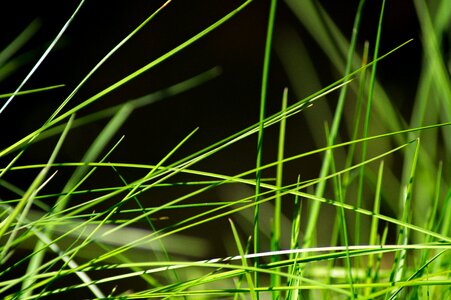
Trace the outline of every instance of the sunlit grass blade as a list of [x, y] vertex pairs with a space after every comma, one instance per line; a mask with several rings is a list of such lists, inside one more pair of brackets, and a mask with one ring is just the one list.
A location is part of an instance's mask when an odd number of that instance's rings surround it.
[[66, 86], [63, 84], [59, 85], [56, 85], [40, 88], [22, 91], [16, 92], [17, 93], [0, 94], [0, 99], [4, 98], [8, 98], [12, 96], [26, 95], [29, 94], [46, 91], [55, 89], [60, 88]]

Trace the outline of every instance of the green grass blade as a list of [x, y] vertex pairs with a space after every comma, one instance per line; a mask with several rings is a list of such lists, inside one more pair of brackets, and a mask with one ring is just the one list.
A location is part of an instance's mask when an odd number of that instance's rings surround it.
[[[380, 213], [381, 195], [381, 190], [383, 178], [384, 162], [383, 160], [379, 166], [377, 181], [376, 191], [374, 200], [373, 211], [376, 215]], [[378, 234], [377, 233], [379, 225], [379, 220], [376, 218], [372, 218], [371, 223], [371, 229], [370, 233], [369, 244], [374, 245], [377, 243], [377, 238]], [[375, 263], [373, 255], [369, 255], [368, 260], [368, 265], [367, 269], [366, 282], [370, 283], [373, 276], [372, 271], [376, 272], [377, 271], [372, 269]], [[370, 291], [368, 288], [365, 295], [369, 295]]]
[[[285, 140], [286, 128], [286, 118], [283, 118], [280, 123], [279, 137], [278, 150], [278, 156], [277, 160], [280, 162], [277, 166], [276, 174], [276, 184], [277, 188], [274, 209], [274, 217], [273, 222], [274, 230], [272, 236], [271, 246], [271, 250], [274, 251], [280, 250], [281, 223], [282, 205], [282, 199], [280, 195], [280, 190], [282, 189], [283, 171], [283, 164]], [[289, 90], [285, 89], [283, 94], [282, 103], [282, 111], [285, 111], [287, 106], [287, 96]], [[277, 278], [272, 278], [272, 286], [281, 286], [280, 278], [276, 277]], [[272, 257], [273, 262], [278, 260], [277, 255]], [[275, 293], [272, 297], [280, 297], [280, 294]]]
[[19, 92], [4, 94], [0, 94], [0, 99], [4, 98], [8, 98], [14, 96], [25, 95], [40, 92], [51, 90], [58, 88], [64, 87], [66, 85], [62, 84], [60, 85], [56, 85], [40, 88], [23, 91], [19, 91]]
[[[263, 64], [262, 79], [260, 98], [259, 126], [257, 142], [256, 167], [256, 178], [255, 201], [259, 203], [261, 172], [260, 167], [262, 163], [264, 128], [266, 101], [266, 97], [268, 86], [268, 81], [270, 62], [273, 33], [276, 13], [277, 1], [275, 0], [271, 0], [266, 36], [264, 58]], [[254, 247], [253, 251], [258, 252], [260, 247], [259, 234], [260, 234], [259, 223], [259, 205], [256, 205], [254, 209], [254, 220], [253, 231]], [[258, 273], [254, 273], [255, 286], [259, 287]], [[254, 266], [258, 265], [258, 260], [254, 261]]]
[[[368, 136], [374, 93], [375, 84], [377, 67], [377, 63], [372, 66], [370, 82], [369, 90], [368, 95], [368, 100], [366, 104], [366, 111], [364, 123], [363, 136], [364, 137]], [[379, 54], [379, 49], [381, 38], [382, 27], [384, 12], [385, 4], [385, 0], [382, 3], [379, 19], [378, 27], [373, 56], [377, 58]], [[365, 167], [363, 166], [359, 174], [359, 185], [357, 201], [357, 207], [361, 207], [363, 200], [362, 201], [364, 186]], [[360, 230], [361, 226], [360, 219], [360, 215], [356, 215], [355, 226], [356, 230], [355, 233], [355, 243], [358, 244], [360, 243], [360, 238], [361, 234]], [[361, 158], [363, 162], [366, 159], [367, 151], [367, 144], [365, 141], [362, 145], [362, 151]]]
[[[239, 253], [242, 258], [242, 263], [243, 267], [247, 268], [248, 266], [247, 261], [245, 257], [244, 251], [241, 244], [238, 233], [232, 220], [230, 218], [229, 221], [235, 241]], [[255, 300], [258, 299], [257, 293], [255, 292], [254, 287], [255, 286], [251, 275], [247, 272], [245, 272], [245, 276], [248, 284], [249, 290], [250, 288], [251, 299]]]

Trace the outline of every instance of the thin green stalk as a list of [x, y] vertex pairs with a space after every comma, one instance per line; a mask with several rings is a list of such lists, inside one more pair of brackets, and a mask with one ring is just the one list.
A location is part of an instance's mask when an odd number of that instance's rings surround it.
[[[280, 122], [279, 136], [278, 151], [278, 156], [277, 160], [279, 163], [276, 170], [276, 187], [277, 187], [274, 210], [274, 223], [273, 232], [271, 244], [271, 250], [274, 251], [280, 250], [281, 223], [282, 205], [282, 199], [280, 195], [280, 192], [282, 188], [283, 172], [283, 166], [284, 152], [286, 128], [286, 118], [282, 118]], [[286, 111], [287, 105], [288, 89], [285, 87], [282, 100], [282, 107], [281, 111]], [[272, 286], [281, 286], [281, 277], [272, 277], [271, 282]], [[273, 298], [280, 298], [280, 293], [273, 293]], [[276, 256], [272, 256], [272, 262], [276, 261], [280, 258]]]
[[[364, 123], [363, 138], [368, 136], [372, 106], [374, 91], [375, 84], [376, 78], [377, 64], [373, 64], [371, 72], [370, 85], [369, 87], [368, 98]], [[383, 20], [385, 5], [385, 0], [383, 0], [379, 18], [378, 28], [377, 33], [373, 58], [374, 59], [378, 58], [379, 52]], [[359, 185], [357, 198], [357, 202], [356, 206], [361, 208], [363, 200], [364, 181], [365, 167], [363, 166], [359, 174]], [[360, 215], [357, 214], [355, 221], [355, 243], [360, 245], [361, 227]], [[366, 158], [367, 144], [365, 141], [362, 145], [362, 152], [361, 159], [363, 162]]]
[[[360, 122], [361, 117], [363, 100], [365, 95], [366, 85], [366, 78], [367, 70], [363, 69], [360, 74], [359, 79], [359, 89], [357, 97], [357, 103], [356, 108], [353, 119], [353, 124], [354, 126], [352, 134], [351, 140], [357, 139], [359, 134], [359, 129], [361, 125]], [[349, 147], [348, 154], [346, 158], [345, 166], [351, 166], [355, 158], [355, 143]], [[362, 57], [362, 67], [368, 63], [369, 43], [366, 41], [364, 44], [364, 49]], [[350, 183], [349, 180], [350, 174], [346, 174], [343, 176], [344, 190], [343, 192], [345, 197], [346, 195], [347, 188]]]
[[[239, 254], [242, 258], [242, 263], [243, 267], [247, 268], [248, 266], [246, 257], [240, 241], [238, 233], [232, 220], [230, 218], [229, 221], [232, 231]], [[257, 300], [259, 295], [255, 292], [254, 287], [255, 286], [251, 275], [247, 272], [245, 272], [245, 276], [250, 290], [251, 298], [253, 300]], [[257, 273], [259, 272], [254, 272]]]
[[[381, 191], [383, 176], [384, 165], [384, 161], [380, 162], [379, 166], [376, 189], [374, 203], [373, 208], [373, 212], [378, 215], [380, 211], [381, 195]], [[378, 233], [377, 235], [379, 221], [377, 218], [373, 217], [371, 225], [369, 243], [371, 245], [375, 245], [377, 242]], [[368, 257], [368, 262], [366, 280], [367, 284], [371, 283], [372, 277], [373, 268], [375, 263], [374, 261], [374, 257], [371, 253]], [[371, 293], [371, 289], [366, 289], [366, 297]]]
[[[300, 235], [301, 225], [302, 203], [298, 195], [294, 195], [294, 206], [293, 219], [291, 231], [291, 236], [290, 249], [295, 249], [299, 248]], [[290, 254], [290, 259], [295, 262], [289, 266], [288, 271], [291, 275], [297, 274], [301, 276], [299, 268], [297, 261], [299, 254], [298, 253], [294, 254]], [[287, 291], [286, 299], [295, 300], [299, 299], [300, 291], [297, 289]], [[287, 285], [289, 286], [298, 287], [301, 283], [297, 280], [290, 279]], [[297, 183], [297, 187], [299, 190], [300, 180], [300, 176], [298, 176]]]
[[[401, 200], [402, 202], [401, 206], [402, 214], [400, 218], [405, 224], [409, 223], [411, 216], [411, 206], [413, 186], [418, 160], [420, 148], [420, 140], [418, 139], [416, 146], [412, 163], [411, 168], [410, 176], [408, 181], [403, 189], [402, 198]], [[405, 250], [397, 253], [390, 276], [390, 282], [393, 284], [401, 280], [406, 267], [406, 257], [407, 253]], [[397, 240], [397, 245], [407, 245], [409, 237], [410, 232], [406, 226], [400, 226], [398, 235]], [[396, 290], [390, 291], [391, 293], [390, 299], [392, 299], [394, 295], [398, 293], [398, 289]], [[388, 296], [387, 292], [386, 299]]]
[[54, 85], [41, 88], [32, 89], [23, 91], [21, 91], [14, 93], [0, 94], [0, 99], [7, 98], [13, 96], [26, 95], [39, 92], [47, 91], [63, 87], [66, 85], [62, 84], [59, 84], [61, 85]]
[[[275, 20], [277, 0], [271, 0], [267, 30], [265, 48], [263, 66], [260, 102], [259, 124], [256, 159], [256, 178], [255, 201], [258, 202], [260, 193], [261, 170], [260, 169], [262, 157], [263, 147], [264, 126], [266, 102], [268, 83], [270, 61], [273, 32]], [[254, 209], [254, 221], [253, 228], [254, 248], [253, 250], [256, 254], [259, 250], [259, 205], [256, 205]], [[254, 278], [256, 288], [259, 286], [258, 281], [258, 273], [255, 273]], [[254, 266], [258, 266], [258, 260], [255, 259]]]
[[338, 198], [341, 204], [340, 209], [340, 215], [342, 227], [342, 238], [345, 245], [346, 257], [347, 269], [348, 281], [350, 285], [351, 291], [351, 299], [355, 299], [356, 295], [356, 292], [354, 288], [354, 282], [352, 274], [352, 266], [349, 251], [348, 228], [347, 230], [345, 211], [343, 205], [344, 204], [341, 191], [341, 183], [340, 176], [337, 177], [339, 192], [338, 190], [339, 196]]

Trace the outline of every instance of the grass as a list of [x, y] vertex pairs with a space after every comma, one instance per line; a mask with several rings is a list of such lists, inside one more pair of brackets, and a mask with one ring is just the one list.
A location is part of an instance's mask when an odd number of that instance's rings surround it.
[[[312, 2], [287, 0], [286, 3], [271, 1], [267, 26], [260, 97], [259, 121], [200, 150], [190, 151], [189, 142], [203, 133], [194, 127], [155, 164], [113, 161], [114, 153], [128, 142], [121, 136], [124, 125], [138, 109], [184, 93], [213, 79], [220, 80], [219, 68], [215, 67], [153, 93], [93, 112], [86, 109], [187, 48], [206, 36], [214, 37], [214, 31], [248, 9], [252, 1], [246, 1], [192, 37], [126, 76], [73, 105], [74, 98], [100, 68], [142, 29], [150, 26], [157, 15], [171, 12], [171, 1], [167, 1], [120, 41], [80, 81], [48, 119], [27, 135], [0, 149], [0, 183], [2, 194], [0, 201], [0, 296], [5, 299], [146, 299], [150, 298], [245, 299], [444, 299], [450, 298], [451, 150], [451, 81], [443, 49], [443, 37], [450, 32], [451, 6], [447, 0], [438, 1], [435, 8], [422, 0], [414, 1], [422, 36], [420, 41], [404, 40], [384, 54], [381, 49], [385, 31], [384, 16], [391, 6], [381, 1], [376, 38], [358, 48], [367, 2], [360, 0], [351, 34], [343, 33], [321, 6]], [[396, 102], [378, 79], [379, 66], [414, 47], [421, 47], [423, 52], [422, 68], [409, 118], [399, 112]], [[272, 35], [278, 30], [277, 13], [280, 5], [289, 8], [301, 26], [313, 37], [339, 75], [333, 83], [322, 84], [300, 36], [287, 28], [282, 38]], [[256, 141], [254, 167], [231, 175], [207, 170], [202, 163], [223, 153], [233, 151], [233, 146]], [[62, 37], [84, 3], [82, 2], [35, 65], [14, 91], [4, 93], [0, 117], [8, 113], [9, 105], [23, 95], [38, 97], [63, 85], [52, 85], [26, 90], [22, 89]], [[78, 162], [58, 161], [63, 146], [71, 142], [71, 130], [88, 127], [100, 120], [107, 121]], [[284, 67], [289, 85], [280, 96], [280, 111], [270, 114], [267, 109], [273, 59], [276, 54]], [[305, 119], [316, 144], [307, 151], [293, 153], [290, 148], [292, 120]], [[16, 51], [24, 46], [34, 31], [33, 23], [1, 53], [0, 79], [10, 74]], [[28, 162], [23, 157], [44, 141], [51, 143], [45, 163]], [[317, 177], [307, 177], [302, 169], [292, 183], [286, 171], [300, 165], [309, 169], [306, 160], [317, 158]], [[307, 70], [307, 80], [317, 91], [305, 97], [300, 97], [302, 70]], [[268, 146], [278, 149], [269, 163], [264, 160]], [[165, 194], [163, 202], [156, 204], [146, 199]], [[276, 143], [265, 135], [278, 127]], [[229, 254], [214, 258], [212, 247]], [[100, 176], [109, 178], [107, 187], [99, 181]], [[304, 142], [300, 131], [296, 143]], [[17, 184], [16, 176], [24, 176]]]

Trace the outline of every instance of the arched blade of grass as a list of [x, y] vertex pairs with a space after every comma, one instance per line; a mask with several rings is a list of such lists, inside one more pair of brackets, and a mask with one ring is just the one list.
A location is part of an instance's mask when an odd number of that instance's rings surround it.
[[[295, 156], [285, 159], [284, 162], [287, 162], [291, 160], [296, 159], [313, 154], [322, 152], [330, 148], [330, 149], [344, 146], [360, 142], [362, 141], [362, 139], [335, 145], [330, 147], [322, 148]], [[367, 138], [366, 140], [371, 140], [398, 134], [406, 133], [414, 131], [424, 130], [441, 126], [451, 125], [451, 123], [444, 123], [446, 124], [431, 125], [418, 128], [409, 129], [397, 132], [384, 134]], [[107, 199], [124, 191], [125, 190], [117, 190], [105, 196], [95, 199], [90, 202], [95, 203]], [[83, 210], [91, 206], [89, 203], [85, 203], [78, 208], [72, 208], [72, 213], [68, 214], [73, 215], [79, 213], [81, 208]], [[123, 166], [133, 166], [129, 164], [116, 164], [114, 165], [119, 167]], [[266, 166], [269, 167], [276, 165], [274, 164], [270, 164]], [[183, 170], [177, 169], [172, 169], [179, 172]], [[165, 167], [164, 169], [166, 170], [170, 169]], [[91, 164], [95, 166], [97, 164]], [[105, 165], [104, 163], [99, 165]]]
[[[393, 220], [389, 218], [388, 219], [383, 217], [380, 218], [391, 221], [393, 221], [396, 223], [400, 223], [396, 221], [398, 220]], [[327, 200], [319, 199], [314, 199], [317, 200], [325, 202], [334, 203]], [[367, 212], [363, 210], [359, 210], [369, 215], [373, 214], [371, 212]], [[320, 149], [311, 152], [313, 153], [316, 152], [324, 151], [324, 149]], [[347, 209], [353, 209], [352, 206], [348, 206]], [[303, 154], [299, 156], [305, 156], [306, 154]], [[389, 134], [385, 134], [384, 136], [391, 135]], [[294, 159], [292, 158], [288, 158], [287, 161], [291, 159]], [[410, 129], [406, 131], [410, 131], [414, 129]], [[353, 143], [357, 142], [356, 141], [352, 141], [352, 144]], [[431, 127], [435, 127], [433, 126], [429, 126], [429, 128]], [[349, 144], [351, 143], [351, 142], [346, 143]], [[358, 213], [360, 211], [358, 210], [357, 210]], [[307, 153], [307, 154], [311, 154], [311, 153]], [[336, 147], [337, 145], [333, 146]], [[272, 188], [274, 189], [273, 186]], [[437, 237], [436, 234], [435, 236]], [[441, 238], [443, 237], [438, 237]], [[436, 124], [435, 126], [437, 126]], [[391, 134], [393, 134], [392, 132]], [[379, 137], [380, 139], [380, 136]], [[446, 241], [446, 238], [445, 239]]]
[[[253, 272], [264, 273], [269, 275], [275, 273], [280, 276], [290, 278], [298, 279], [317, 288], [328, 289], [332, 290], [340, 294], [350, 296], [350, 292], [346, 291], [347, 287], [337, 287], [325, 285], [317, 281], [302, 277], [281, 272], [275, 272], [275, 271], [262, 268], [249, 266], [247, 267], [221, 263], [215, 263], [206, 261], [196, 262], [149, 262], [145, 264], [148, 266], [154, 266], [158, 268], [146, 270], [147, 273], [152, 273], [165, 272], [171, 269], [186, 268], [194, 267], [205, 268], [237, 270], [245, 272]], [[129, 273], [110, 277], [97, 280], [96, 283], [100, 285], [104, 283], [130, 278], [138, 276], [141, 272], [137, 273]], [[60, 293], [70, 289], [70, 290], [82, 288], [86, 286], [86, 284], [79, 284], [60, 289], [56, 289], [45, 294], [43, 296]], [[30, 299], [34, 299], [34, 296], [27, 298]]]
[[[21, 83], [16, 90], [13, 95], [11, 95], [5, 103], [1, 106], [0, 110], [0, 114], [4, 111], [9, 104], [14, 98], [16, 93], [18, 93], [26, 83], [31, 77], [52, 50], [71, 23], [81, 8], [85, 0], [81, 0], [74, 12], [68, 20], [64, 25], [58, 34], [49, 46], [41, 57]], [[72, 115], [73, 114], [69, 114], [68, 116]]]
[[41, 133], [57, 124], [68, 117], [73, 113], [78, 111], [98, 100], [107, 94], [118, 88], [159, 64], [192, 44], [218, 27], [226, 22], [235, 15], [246, 7], [252, 0], [248, 0], [228, 14], [202, 31], [197, 34], [183, 43], [154, 60], [143, 67], [132, 73], [91, 97], [80, 104], [48, 122], [33, 132], [29, 134], [12, 145], [0, 151], [0, 157], [1, 157], [19, 148], [33, 138]]
[[[297, 263], [306, 263], [331, 259], [346, 258], [347, 253], [352, 257], [365, 255], [391, 252], [405, 250], [440, 250], [447, 251], [451, 249], [451, 243], [440, 243], [416, 244], [412, 244], [404, 246], [400, 245], [350, 245], [347, 252], [345, 246], [302, 248], [247, 254], [244, 258], [249, 259], [253, 259], [256, 257], [269, 257], [273, 255], [287, 255], [306, 252], [313, 253], [321, 253], [304, 258], [298, 258]], [[83, 266], [83, 271], [88, 272], [98, 270], [120, 269], [134, 267], [158, 267], [164, 265], [169, 265], [173, 262], [158, 262], [146, 261], [144, 262], [137, 262], [130, 264], [114, 264], [96, 265], [94, 264]], [[233, 261], [240, 261], [243, 257], [239, 255], [219, 258], [208, 259], [194, 262], [195, 264], [214, 263], [223, 263]], [[288, 260], [275, 263], [265, 264], [260, 265], [267, 268], [278, 266], [286, 266], [291, 264], [294, 260]], [[56, 272], [49, 272], [45, 274], [38, 274], [36, 278], [44, 278], [53, 277]], [[152, 273], [166, 271], [168, 268], [156, 268], [158, 269], [146, 271]], [[78, 270], [63, 270], [63, 274], [67, 275], [72, 272], [81, 270], [81, 265]], [[0, 282], [0, 286], [10, 285], [11, 281]], [[385, 284], [390, 286], [390, 281]], [[175, 261], [176, 265], [181, 262]], [[437, 272], [438, 275], [444, 272]]]

